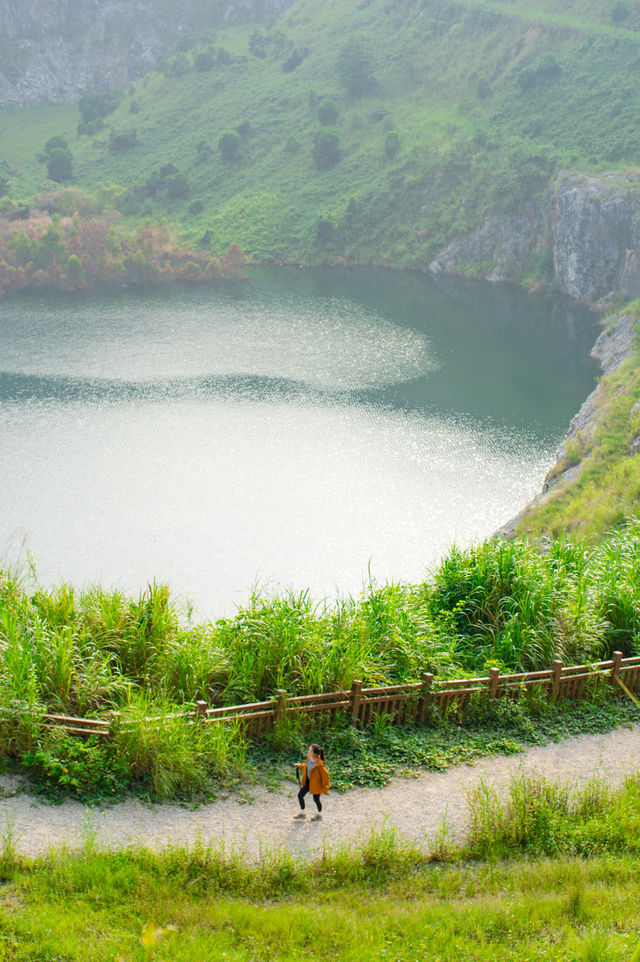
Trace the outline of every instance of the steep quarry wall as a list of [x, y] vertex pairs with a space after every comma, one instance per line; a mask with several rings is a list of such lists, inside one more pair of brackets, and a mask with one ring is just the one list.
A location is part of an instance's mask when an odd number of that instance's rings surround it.
[[127, 0], [3, 0], [0, 4], [0, 106], [17, 106], [46, 102], [76, 102], [84, 92], [122, 88], [149, 69], [163, 54], [175, 50], [183, 36], [203, 29], [244, 22], [261, 22], [286, 8], [292, 0]]
[[488, 218], [468, 236], [447, 246], [430, 265], [430, 271], [455, 273], [472, 271], [494, 281], [520, 279], [528, 267], [548, 257], [552, 260], [555, 285], [562, 291], [579, 300], [597, 302], [616, 294], [635, 297], [640, 296], [640, 174], [632, 172], [602, 174], [598, 178], [566, 173], [559, 176], [550, 194], [543, 200], [524, 204], [520, 211]]

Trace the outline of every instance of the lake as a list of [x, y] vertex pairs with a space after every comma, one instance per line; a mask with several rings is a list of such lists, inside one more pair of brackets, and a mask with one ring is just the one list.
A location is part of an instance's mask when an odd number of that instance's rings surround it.
[[172, 287], [160, 290], [12, 298], [0, 302], [0, 438], [4, 492], [0, 507], [0, 552], [5, 562], [24, 563], [31, 554], [43, 584], [66, 580], [81, 586], [94, 583], [136, 592], [154, 579], [164, 582], [202, 618], [232, 614], [255, 591], [309, 590], [315, 599], [358, 593], [370, 582], [420, 580], [454, 542], [462, 547], [485, 537], [517, 513], [539, 489], [571, 418], [594, 385], [598, 369], [588, 355], [599, 330], [594, 316], [566, 299], [536, 298], [514, 288], [392, 272], [283, 269], [257, 272], [233, 289]]

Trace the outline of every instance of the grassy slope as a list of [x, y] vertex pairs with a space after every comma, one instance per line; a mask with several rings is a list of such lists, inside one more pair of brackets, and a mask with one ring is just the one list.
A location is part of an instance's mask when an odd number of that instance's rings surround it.
[[[582, 464], [577, 480], [567, 485], [562, 485], [542, 504], [527, 511], [518, 527], [518, 534], [532, 538], [559, 534], [563, 529], [591, 541], [599, 540], [608, 531], [622, 524], [625, 518], [637, 513], [640, 502], [640, 457], [628, 455], [630, 439], [637, 433], [637, 425], [630, 421], [631, 410], [640, 397], [640, 343], [632, 356], [614, 372], [601, 379], [600, 419], [592, 437], [578, 437], [573, 449], [574, 458]], [[640, 302], [636, 301], [623, 310], [637, 318]]]
[[[467, 230], [490, 210], [507, 208], [540, 191], [559, 167], [635, 163], [640, 152], [640, 133], [635, 122], [640, 106], [640, 39], [633, 11], [620, 27], [612, 27], [609, 4], [593, 1], [585, 9], [549, 1], [537, 5], [464, 2], [403, 3], [299, 0], [269, 29], [262, 29], [267, 56], [263, 59], [249, 53], [250, 28], [223, 31], [214, 40], [233, 55], [233, 62], [202, 74], [193, 69], [180, 79], [153, 72], [136, 84], [107, 122], [115, 131], [136, 128], [141, 146], [119, 155], [108, 150], [109, 128], [94, 137], [75, 137], [78, 114], [66, 107], [0, 113], [1, 153], [15, 171], [11, 196], [30, 194], [44, 173], [34, 158], [52, 132], [67, 135], [73, 153], [78, 186], [91, 189], [100, 183], [141, 184], [165, 163], [172, 163], [190, 179], [190, 197], [185, 199], [149, 198], [127, 208], [135, 218], [163, 212], [196, 239], [209, 229], [213, 246], [221, 250], [233, 239], [254, 256], [290, 260], [345, 259], [424, 266], [446, 241]], [[338, 75], [335, 59], [346, 43], [358, 39], [369, 46], [376, 84], [365, 97], [349, 98]], [[332, 130], [339, 136], [343, 159], [331, 170], [317, 171], [311, 157], [312, 138], [321, 129], [317, 103], [327, 96], [335, 98], [340, 113]], [[220, 134], [246, 121], [250, 123], [238, 164], [224, 164], [216, 147]], [[523, 94], [517, 76], [523, 68], [537, 69], [544, 54], [556, 56], [559, 74], [540, 78]], [[384, 160], [384, 144], [389, 128], [398, 131], [401, 148], [396, 158]], [[298, 69], [285, 74], [281, 65], [293, 48], [309, 50]], [[331, 239], [317, 242], [318, 218], [329, 217], [340, 231]], [[213, 147], [213, 157], [198, 164], [195, 145], [204, 139]], [[190, 215], [187, 208], [194, 199], [204, 204], [202, 213]], [[283, 149], [290, 136], [300, 145], [294, 154]], [[345, 213], [352, 196], [356, 202], [355, 212]], [[486, 81], [483, 97], [478, 94], [478, 81]]]

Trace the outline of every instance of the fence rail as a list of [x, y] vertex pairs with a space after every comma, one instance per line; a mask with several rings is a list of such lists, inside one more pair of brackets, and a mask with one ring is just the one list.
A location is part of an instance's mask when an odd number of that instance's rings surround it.
[[[361, 680], [354, 680], [350, 689], [319, 694], [288, 697], [281, 689], [272, 700], [233, 706], [211, 707], [204, 701], [197, 701], [196, 709], [143, 719], [149, 724], [158, 723], [167, 718], [182, 719], [188, 724], [204, 724], [237, 721], [249, 738], [258, 739], [265, 736], [273, 725], [289, 716], [303, 713], [312, 716], [320, 715], [334, 717], [340, 713], [346, 714], [352, 723], [365, 726], [378, 715], [386, 715], [392, 724], [422, 724], [433, 711], [443, 715], [459, 715], [466, 710], [474, 696], [485, 697], [488, 702], [501, 698], [516, 700], [536, 688], [553, 701], [568, 699], [578, 700], [585, 697], [589, 687], [606, 685], [612, 696], [623, 696], [618, 680], [633, 694], [640, 691], [640, 656], [623, 658], [621, 652], [614, 652], [611, 660], [588, 665], [565, 666], [557, 659], [549, 670], [502, 675], [497, 668], [489, 669], [489, 676], [464, 679], [439, 679], [426, 671], [419, 682], [386, 686], [363, 688]], [[107, 718], [79, 718], [58, 714], [41, 715], [41, 723], [47, 728], [57, 728], [79, 737], [93, 735], [103, 738], [110, 738], [118, 728], [127, 724], [117, 712], [110, 712]]]

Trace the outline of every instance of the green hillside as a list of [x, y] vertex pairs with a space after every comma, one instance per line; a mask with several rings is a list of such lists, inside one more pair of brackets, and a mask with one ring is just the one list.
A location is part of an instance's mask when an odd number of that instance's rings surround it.
[[[248, 254], [260, 260], [373, 262], [423, 268], [449, 239], [466, 232], [490, 211], [506, 210], [540, 193], [560, 168], [593, 169], [637, 164], [640, 154], [640, 84], [640, 5], [618, 0], [614, 3], [491, 3], [481, 2], [354, 0], [298, 1], [270, 27], [235, 28], [191, 42], [126, 91], [117, 110], [105, 117], [103, 130], [78, 135], [79, 109], [61, 106], [0, 112], [0, 150], [11, 200], [20, 200], [47, 186], [45, 166], [35, 158], [53, 134], [65, 137], [73, 157], [73, 185], [91, 192], [106, 182], [123, 188], [110, 193], [126, 217], [136, 220], [163, 214], [183, 228], [187, 239], [220, 251], [235, 239]], [[523, 265], [523, 276], [542, 272], [545, 264]], [[228, 131], [226, 159], [218, 144]]]

